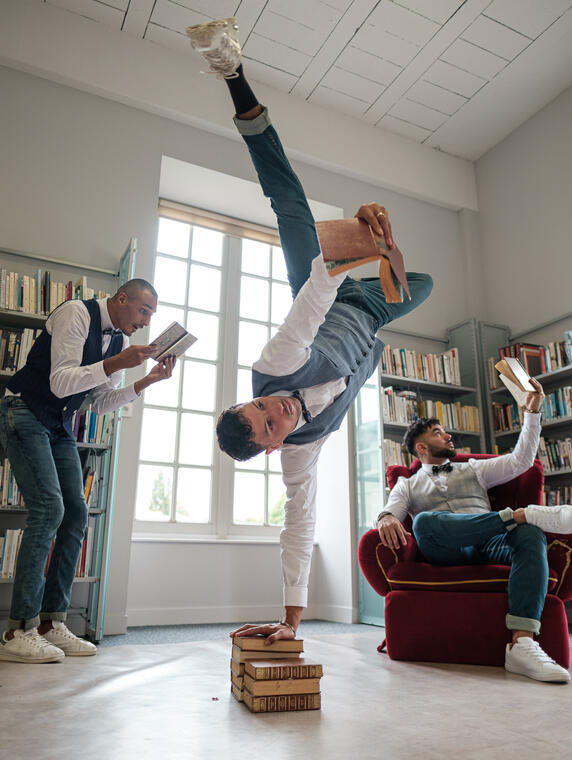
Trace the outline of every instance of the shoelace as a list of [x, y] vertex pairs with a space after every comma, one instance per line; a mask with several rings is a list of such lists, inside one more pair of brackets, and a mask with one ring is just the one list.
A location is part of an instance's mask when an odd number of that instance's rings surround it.
[[554, 660], [547, 655], [540, 647], [537, 642], [533, 642], [533, 644], [525, 647], [525, 648], [538, 662], [542, 662], [552, 664], [556, 664]]
[[52, 645], [39, 634], [36, 628], [24, 632], [23, 636], [29, 641], [31, 645], [40, 650]]

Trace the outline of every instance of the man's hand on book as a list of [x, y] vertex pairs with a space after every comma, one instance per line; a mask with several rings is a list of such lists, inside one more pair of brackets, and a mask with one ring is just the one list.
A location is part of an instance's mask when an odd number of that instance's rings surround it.
[[407, 537], [411, 536], [411, 533], [407, 531], [399, 520], [394, 516], [390, 514], [386, 514], [379, 520], [377, 525], [382, 545], [388, 548], [398, 550], [401, 545], [406, 546], [407, 542]]
[[256, 625], [258, 624], [246, 624], [228, 634], [232, 637], [263, 635], [267, 637], [265, 643], [267, 646], [281, 639], [296, 639], [295, 634], [290, 627], [280, 623]]
[[539, 412], [545, 396], [542, 386], [536, 379], [531, 377], [529, 382], [536, 388], [535, 392], [528, 392], [525, 401], [525, 409], [531, 412]]
[[375, 202], [361, 205], [355, 215], [355, 216], [364, 220], [370, 225], [375, 233], [384, 237], [386, 245], [390, 249], [394, 249], [394, 244], [391, 225], [386, 208]]

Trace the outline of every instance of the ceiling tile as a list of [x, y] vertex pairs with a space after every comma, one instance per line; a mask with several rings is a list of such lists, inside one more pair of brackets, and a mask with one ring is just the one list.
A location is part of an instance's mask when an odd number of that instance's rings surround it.
[[421, 143], [433, 133], [429, 130], [425, 129], [388, 115], [386, 115], [376, 124], [378, 126]]
[[482, 86], [486, 84], [486, 80], [466, 72], [443, 61], [438, 60], [426, 71], [423, 77], [424, 80], [466, 97], [471, 98]]
[[292, 75], [248, 58], [244, 56], [249, 80], [261, 82], [284, 92], [290, 92], [299, 78]]
[[337, 66], [353, 73], [384, 85], [390, 84], [397, 75], [402, 71], [402, 67], [396, 65], [352, 46], [348, 45], [336, 61]]
[[438, 24], [388, 0], [382, 0], [369, 17], [368, 22], [373, 24], [377, 28], [399, 38], [407, 41], [419, 47], [423, 46], [440, 28]]
[[96, 0], [49, 0], [49, 4], [76, 13], [85, 17], [120, 29], [125, 16], [126, 4], [125, 0], [114, 0], [108, 4], [101, 3]]
[[339, 20], [342, 14], [339, 10], [335, 8], [329, 3], [318, 0], [311, 2], [307, 0], [270, 0], [263, 15], [272, 13], [297, 22], [317, 31], [321, 30], [330, 31]]
[[270, 40], [252, 32], [244, 48], [245, 55], [249, 57], [296, 76], [300, 76], [312, 59], [310, 56], [293, 49], [274, 40]]
[[180, 33], [184, 32], [187, 26], [207, 22], [211, 20], [203, 14], [189, 9], [169, 0], [157, 0], [151, 16], [150, 21], [155, 24]]
[[418, 13], [423, 16], [440, 24], [445, 23], [463, 3], [461, 0], [396, 0], [396, 4], [400, 5]]
[[467, 98], [461, 96], [425, 81], [419, 81], [409, 89], [406, 94], [407, 99], [433, 108], [446, 114], [451, 115], [454, 113], [467, 102]]
[[492, 53], [463, 40], [457, 39], [448, 49], [441, 54], [441, 59], [464, 70], [488, 80], [494, 78], [507, 64], [506, 60], [497, 56]]
[[489, 51], [508, 60], [512, 60], [530, 44], [530, 39], [481, 14], [463, 33], [461, 37], [471, 43]]
[[501, 23], [514, 30], [534, 39], [544, 32], [551, 24], [571, 7], [572, 3], [568, 0], [494, 0], [486, 10], [485, 15]]
[[287, 46], [311, 56], [315, 55], [327, 36], [327, 32], [316, 30], [306, 25], [270, 11], [266, 11], [255, 26], [254, 32], [268, 39], [275, 40]]
[[388, 114], [414, 125], [433, 131], [442, 125], [448, 119], [447, 115], [423, 105], [404, 99], [400, 99], [393, 107]]
[[368, 106], [368, 103], [322, 86], [318, 86], [313, 92], [308, 100], [316, 104], [333, 108], [340, 111], [354, 116], [358, 116], [364, 113]]
[[389, 34], [370, 24], [364, 24], [352, 39], [352, 45], [360, 49], [373, 54], [400, 66], [406, 66], [420, 50], [418, 46]]
[[203, 58], [197, 52], [193, 51], [190, 45], [189, 39], [186, 35], [164, 27], [149, 23], [146, 28], [144, 35], [145, 40], [155, 43], [167, 48], [174, 49], [189, 53], [195, 61], [197, 65], [196, 70], [205, 70], [207, 65]]
[[239, 0], [176, 0], [176, 3], [210, 18], [211, 19], [220, 19], [229, 17], [235, 15], [237, 8], [240, 4]]
[[319, 84], [368, 103], [368, 105], [374, 102], [384, 90], [384, 85], [381, 85], [335, 66], [330, 69], [326, 75]]

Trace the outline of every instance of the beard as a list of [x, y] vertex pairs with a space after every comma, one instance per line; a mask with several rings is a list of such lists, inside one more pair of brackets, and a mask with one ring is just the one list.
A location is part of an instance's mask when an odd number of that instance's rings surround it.
[[437, 459], [451, 459], [456, 456], [456, 451], [454, 447], [446, 446], [431, 446], [429, 443], [428, 447], [430, 456]]

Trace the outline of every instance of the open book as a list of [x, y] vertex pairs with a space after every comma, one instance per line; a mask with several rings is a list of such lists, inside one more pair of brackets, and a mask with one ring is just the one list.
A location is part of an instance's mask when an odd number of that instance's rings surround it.
[[156, 351], [150, 356], [157, 361], [160, 361], [170, 355], [179, 356], [185, 352], [197, 339], [176, 321], [172, 323], [155, 339], [150, 342], [156, 346]]
[[405, 295], [411, 299], [402, 255], [398, 248], [388, 249], [382, 236], [377, 235], [366, 221], [355, 217], [350, 219], [333, 220], [316, 223], [316, 228], [325, 264], [329, 274], [333, 275], [370, 262], [379, 262], [379, 274], [381, 286], [387, 303], [402, 303]]
[[525, 402], [528, 392], [536, 390], [530, 381], [530, 377], [521, 363], [516, 358], [506, 357], [495, 364], [495, 368], [499, 371], [500, 379], [515, 399], [519, 406], [525, 406]]

